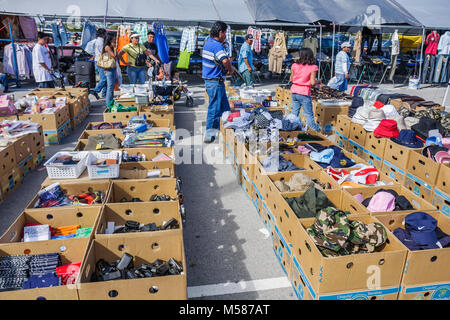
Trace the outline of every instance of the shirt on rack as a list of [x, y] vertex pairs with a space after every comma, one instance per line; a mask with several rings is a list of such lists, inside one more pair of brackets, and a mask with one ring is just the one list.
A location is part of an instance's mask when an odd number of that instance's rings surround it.
[[88, 21], [87, 20], [84, 24], [82, 35], [82, 39], [81, 42], [82, 42], [81, 46], [84, 50], [85, 49], [88, 43], [92, 40], [96, 39], [96, 27]]
[[192, 28], [187, 28], [183, 29], [182, 37], [180, 45], [180, 52], [184, 52], [186, 48], [188, 53], [189, 52], [194, 52], [196, 47], [196, 28], [194, 27], [190, 27]]
[[302, 48], [309, 48], [313, 51], [314, 57], [315, 58], [316, 58], [318, 49], [319, 48], [318, 39], [313, 37], [309, 38], [304, 39], [302, 46]]
[[52, 23], [51, 28], [52, 26], [53, 40], [56, 47], [60, 47], [65, 45], [67, 44], [69, 40], [69, 36], [67, 32], [63, 23], [62, 22], [58, 22], [56, 23]]
[[137, 34], [138, 34], [140, 38], [139, 42], [142, 44], [143, 44], [147, 41], [148, 31], [149, 33], [149, 28], [147, 23], [142, 23], [134, 25], [133, 31]]
[[30, 39], [33, 40], [37, 39], [37, 26], [34, 18], [28, 17], [24, 17], [20, 16], [19, 18], [20, 24], [20, 26], [24, 35], [26, 39]]
[[226, 36], [226, 40], [227, 44], [228, 44], [226, 48], [225, 48], [229, 57], [232, 57], [233, 46], [231, 32], [231, 27], [229, 26], [227, 27]]
[[[19, 78], [30, 78], [32, 74], [32, 54], [28, 47], [22, 44], [15, 43], [16, 57]], [[3, 57], [4, 65], [4, 72], [8, 74], [16, 76], [13, 57], [14, 53], [12, 49], [12, 45], [9, 44], [4, 47], [4, 59]]]
[[426, 55], [435, 55], [437, 54], [437, 50], [440, 38], [440, 36], [437, 32], [433, 32], [429, 34], [426, 39], [426, 44], [427, 46], [425, 52]]
[[50, 70], [52, 66], [49, 50], [45, 47], [37, 43], [33, 50], [33, 72], [36, 83], [44, 82], [53, 81], [51, 74], [44, 69], [39, 63], [44, 63]]
[[153, 23], [152, 28], [155, 34], [155, 42], [157, 46], [159, 54], [160, 60], [165, 64], [169, 63], [170, 62], [169, 51], [169, 47], [167, 39], [164, 25], [160, 24]]
[[400, 47], [399, 36], [397, 31], [395, 31], [392, 36], [392, 45], [391, 54], [392, 56], [399, 55], [400, 53]]
[[439, 55], [449, 55], [450, 53], [450, 31], [447, 31], [440, 39], [439, 44], [437, 49]]
[[252, 48], [256, 53], [260, 53], [261, 51], [261, 39], [262, 33], [261, 29], [255, 29], [251, 27], [249, 27], [247, 33], [252, 35], [254, 39], [253, 41]]
[[[119, 25], [118, 33], [117, 46], [117, 50], [119, 53], [122, 49], [122, 48], [129, 44], [131, 41], [130, 37], [131, 33], [131, 31], [130, 27], [120, 26]], [[123, 56], [123, 60], [128, 63], [128, 55], [126, 52]], [[120, 65], [125, 65], [121, 62], [120, 60]]]

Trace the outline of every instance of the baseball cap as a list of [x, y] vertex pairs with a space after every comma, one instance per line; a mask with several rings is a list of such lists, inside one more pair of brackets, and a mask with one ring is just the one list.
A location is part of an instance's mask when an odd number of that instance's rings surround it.
[[405, 217], [405, 227], [411, 234], [412, 239], [419, 245], [427, 245], [431, 248], [438, 248], [437, 244], [438, 240], [436, 234], [437, 220], [431, 216], [423, 212], [415, 212]]
[[253, 40], [254, 39], [252, 34], [247, 34], [245, 38], [245, 40]]
[[129, 37], [132, 38], [140, 37], [140, 35], [138, 34], [133, 34]]
[[350, 42], [344, 42], [343, 44], [342, 42], [341, 48], [343, 48], [347, 47], [351, 48], [352, 46]]

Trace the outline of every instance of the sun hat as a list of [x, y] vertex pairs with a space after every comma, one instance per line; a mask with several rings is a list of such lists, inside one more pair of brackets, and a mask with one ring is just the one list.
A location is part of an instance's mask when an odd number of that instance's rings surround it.
[[374, 110], [369, 111], [368, 119], [366, 123], [363, 126], [366, 131], [373, 132], [379, 125], [381, 121], [385, 119], [385, 115], [383, 111], [378, 109], [374, 109]]
[[138, 37], [140, 37], [140, 35], [135, 33], [136, 34], [132, 34], [130, 37], [130, 39]]
[[410, 130], [411, 128], [407, 126], [406, 122], [405, 121], [404, 117], [403, 117], [399, 115], [399, 116], [392, 119], [393, 120], [397, 122], [398, 129], [401, 131], [402, 130]]
[[406, 124], [408, 128], [409, 129], [413, 128], [411, 127], [419, 123], [420, 120], [418, 118], [412, 117], [405, 117], [404, 119]]
[[342, 42], [341, 48], [347, 48], [345, 47], [351, 48], [352, 46], [350, 42], [344, 42], [343, 44]]
[[435, 154], [435, 158], [437, 163], [449, 163], [450, 161], [450, 152], [440, 151]]
[[417, 138], [415, 132], [412, 130], [401, 130], [398, 137], [396, 138], [391, 138], [392, 141], [398, 144], [411, 148], [422, 148], [423, 146], [423, 142]]
[[395, 118], [400, 116], [396, 108], [392, 105], [386, 105], [381, 108], [381, 110], [384, 112], [386, 120], [387, 119], [395, 119]]
[[356, 112], [352, 118], [352, 123], [355, 123], [363, 125], [367, 122], [369, 116], [369, 112], [375, 108], [371, 107], [365, 105], [361, 107], [359, 107], [356, 111]]
[[399, 132], [396, 121], [392, 120], [385, 119], [380, 122], [380, 124], [376, 130], [375, 128], [374, 135], [376, 137], [383, 137], [390, 138], [397, 137], [399, 136]]
[[378, 193], [374, 195], [370, 201], [368, 206], [367, 209], [371, 212], [390, 212], [394, 211], [395, 207], [395, 198], [391, 193], [385, 192], [378, 192]]
[[412, 128], [421, 139], [425, 140], [427, 139], [429, 135], [429, 131], [433, 130], [438, 129], [441, 134], [445, 133], [444, 132], [444, 129], [441, 124], [437, 121], [431, 118], [426, 117], [422, 117], [421, 119], [420, 117], [419, 123], [413, 126], [412, 127]]

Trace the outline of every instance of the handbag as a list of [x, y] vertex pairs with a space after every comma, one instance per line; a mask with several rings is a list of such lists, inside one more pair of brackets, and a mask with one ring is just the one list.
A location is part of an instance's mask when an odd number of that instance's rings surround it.
[[[135, 66], [138, 67], [145, 67], [146, 65], [147, 56], [145, 54], [141, 53], [141, 46], [142, 45], [138, 44], [139, 50], [139, 52], [137, 56], [136, 57], [135, 62]], [[135, 51], [137, 51], [134, 48], [132, 49]]]
[[116, 63], [115, 59], [111, 57], [108, 53], [98, 54], [97, 63], [98, 67], [102, 68], [103, 69], [113, 69], [116, 67]]

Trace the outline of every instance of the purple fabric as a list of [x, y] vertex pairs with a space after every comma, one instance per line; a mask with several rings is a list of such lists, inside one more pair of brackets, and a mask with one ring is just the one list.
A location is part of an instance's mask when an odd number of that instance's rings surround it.
[[37, 38], [37, 26], [35, 21], [34, 18], [28, 17], [19, 17], [20, 25], [21, 28], [24, 35], [26, 39], [36, 40]]

